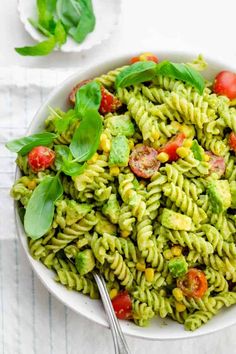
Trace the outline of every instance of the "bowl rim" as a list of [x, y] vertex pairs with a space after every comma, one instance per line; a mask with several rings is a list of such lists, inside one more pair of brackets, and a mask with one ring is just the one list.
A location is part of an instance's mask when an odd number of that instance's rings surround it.
[[[129, 58], [146, 51], [145, 50], [134, 51], [123, 54], [111, 56], [105, 59], [105, 61], [101, 59], [95, 64], [90, 65], [86, 69], [78, 70], [71, 74], [56, 87], [52, 91], [36, 111], [26, 131], [26, 135], [32, 134], [34, 129], [33, 128], [38, 116], [40, 116], [53, 98], [55, 96], [66, 86], [71, 83], [77, 80], [75, 79], [82, 80], [80, 76], [90, 76], [90, 70], [99, 71], [100, 65], [111, 67], [107, 70], [112, 70], [122, 65], [128, 64]], [[109, 325], [107, 321], [102, 319], [96, 319], [85, 313], [77, 311], [71, 304], [65, 302], [56, 291], [49, 286], [45, 277], [41, 276], [35, 266], [34, 262], [38, 262], [31, 255], [24, 241], [26, 241], [27, 237], [24, 231], [18, 212], [17, 201], [14, 201], [14, 212], [17, 235], [20, 238], [21, 244], [26, 254], [26, 256], [34, 272], [49, 292], [59, 300], [63, 304], [80, 315], [104, 327], [109, 329]], [[174, 340], [189, 339], [214, 333], [236, 324], [236, 317], [235, 320], [231, 319], [227, 323], [220, 325], [201, 331], [197, 330], [193, 332], [188, 331], [184, 331], [175, 336], [153, 336], [147, 335], [147, 331], [142, 334], [133, 332], [134, 331], [127, 331], [127, 326], [123, 326], [123, 321], [121, 321], [121, 326], [124, 333], [129, 336], [142, 339], [156, 341]], [[169, 56], [184, 57], [188, 60], [198, 57], [199, 53], [195, 51], [171, 50], [158, 50], [155, 47], [153, 50], [149, 50], [161, 57], [163, 56], [168, 58]], [[236, 69], [225, 61], [217, 60], [213, 59], [210, 55], [204, 55], [204, 57], [210, 65], [220, 66], [224, 70], [236, 71]], [[14, 182], [20, 177], [20, 169], [16, 165]], [[68, 291], [65, 286], [65, 291]]]

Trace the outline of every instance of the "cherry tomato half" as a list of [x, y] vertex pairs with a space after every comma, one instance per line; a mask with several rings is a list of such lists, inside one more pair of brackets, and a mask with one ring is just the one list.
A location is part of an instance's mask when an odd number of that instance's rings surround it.
[[180, 288], [185, 296], [190, 297], [198, 298], [202, 298], [203, 296], [206, 292], [208, 288], [207, 280], [205, 275], [204, 272], [195, 268], [191, 268], [184, 277], [180, 278], [177, 280], [177, 284], [178, 288]]
[[79, 83], [75, 86], [73, 88], [70, 92], [68, 98], [69, 102], [74, 105], [75, 103], [76, 98], [76, 94], [79, 89], [79, 88], [83, 86], [91, 81], [90, 79], [86, 79], [88, 80], [84, 80]]
[[235, 153], [236, 151], [236, 134], [233, 132], [231, 132], [229, 136], [229, 141], [230, 149], [234, 151]]
[[176, 151], [179, 147], [181, 147], [185, 138], [185, 134], [183, 133], [179, 133], [170, 139], [165, 145], [160, 148], [158, 152], [160, 153], [163, 152], [167, 153], [169, 157], [169, 161], [175, 161], [179, 159], [179, 157]]
[[114, 112], [119, 108], [120, 108], [122, 104], [121, 103], [119, 99], [102, 86], [101, 89], [102, 96], [99, 111], [100, 113], [104, 114], [112, 112]]
[[131, 58], [130, 62], [132, 63], [132, 64], [137, 62], [140, 61], [152, 61], [156, 63], [158, 63], [158, 60], [159, 62], [157, 55], [156, 57], [153, 53], [147, 52], [145, 53], [143, 53], [139, 56], [138, 56]]
[[220, 177], [224, 175], [226, 168], [226, 166], [224, 158], [216, 155], [209, 151], [204, 152], [210, 157], [209, 163], [210, 167], [210, 174], [213, 173], [217, 173], [219, 176]]
[[55, 152], [49, 148], [44, 146], [38, 146], [34, 148], [33, 148], [28, 155], [28, 162], [31, 169], [36, 172], [42, 171], [52, 166], [54, 162], [55, 158]]
[[224, 95], [228, 97], [231, 101], [232, 100], [236, 98], [236, 74], [232, 72], [228, 71], [222, 71], [216, 76], [215, 81], [213, 86], [213, 90], [216, 94], [220, 95]]
[[160, 162], [157, 159], [157, 155], [158, 155], [157, 151], [153, 148], [152, 148], [148, 146], [143, 145], [139, 146], [136, 146], [132, 152], [129, 159], [129, 165], [134, 174], [135, 174], [139, 177], [146, 178], [150, 178], [158, 170], [160, 166]]
[[131, 319], [132, 317], [132, 304], [131, 299], [127, 291], [121, 291], [116, 297], [112, 299], [112, 304], [117, 318], [122, 319]]

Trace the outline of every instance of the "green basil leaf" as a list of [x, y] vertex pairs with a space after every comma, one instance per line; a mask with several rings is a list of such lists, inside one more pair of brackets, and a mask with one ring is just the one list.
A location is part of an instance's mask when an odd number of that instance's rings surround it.
[[204, 79], [200, 73], [188, 65], [179, 63], [173, 63], [168, 61], [164, 61], [156, 65], [156, 74], [171, 77], [171, 78], [183, 81], [192, 86], [201, 94], [203, 93], [205, 86], [205, 84]]
[[38, 22], [30, 18], [28, 20], [33, 27], [39, 31], [44, 35], [47, 37], [50, 37], [51, 35], [51, 33]]
[[72, 155], [70, 150], [68, 146], [62, 145], [56, 145], [55, 148], [56, 156], [55, 165], [57, 169], [57, 170], [61, 170], [63, 172], [67, 175], [72, 176], [76, 176], [84, 172], [85, 165], [86, 164], [82, 165], [72, 160]]
[[81, 10], [81, 16], [78, 25], [69, 29], [69, 33], [73, 38], [76, 42], [80, 43], [83, 42], [87, 35], [94, 30], [96, 22], [96, 21], [91, 0], [80, 0]]
[[79, 88], [80, 89], [76, 92], [76, 96], [75, 109], [78, 115], [79, 116], [84, 117], [84, 116], [88, 110], [98, 110], [100, 106], [101, 100], [101, 88], [99, 83], [95, 81], [91, 81], [85, 85]]
[[70, 176], [77, 176], [81, 174], [84, 170], [86, 165], [84, 164], [82, 165], [78, 163], [77, 162], [64, 160], [63, 163], [61, 170], [67, 175]]
[[56, 40], [54, 36], [51, 36], [50, 38], [37, 44], [33, 46], [19, 47], [21, 48], [15, 48], [15, 51], [19, 54], [23, 56], [42, 56], [47, 55], [52, 52], [56, 45]]
[[115, 83], [116, 88], [122, 87], [126, 87], [132, 85], [138, 84], [147, 81], [151, 80], [155, 77], [156, 73], [156, 65], [154, 62], [150, 61], [142, 62], [141, 61], [131, 65], [124, 69], [117, 75]]
[[57, 136], [56, 134], [48, 132], [43, 132], [45, 133], [40, 133], [24, 137], [19, 139], [13, 140], [9, 142], [5, 145], [10, 151], [18, 153], [21, 155], [24, 155], [31, 151], [33, 147], [35, 147], [41, 145], [45, 146], [50, 145]]
[[37, 5], [38, 19], [39, 25], [40, 25], [51, 33], [53, 33], [54, 27], [55, 29], [54, 13], [56, 9], [56, 4], [57, 0], [37, 0]]
[[62, 21], [58, 21], [55, 28], [55, 37], [56, 41], [59, 45], [60, 48], [66, 41], [67, 39], [67, 34], [63, 25], [61, 22]]
[[102, 132], [102, 120], [100, 115], [97, 111], [93, 110], [87, 110], [84, 118], [75, 132], [70, 145], [70, 150], [75, 159], [79, 162], [86, 161], [92, 157], [97, 150], [99, 145], [101, 132]]
[[27, 236], [35, 240], [41, 237], [49, 230], [53, 220], [54, 210], [54, 205], [56, 201], [60, 198], [63, 193], [63, 188], [59, 178], [59, 176], [48, 176], [36, 187], [32, 194], [28, 204], [27, 203], [26, 211], [24, 219], [24, 226]]
[[69, 127], [74, 121], [79, 120], [78, 115], [75, 111], [76, 110], [71, 109], [66, 112], [64, 112], [60, 110], [56, 110], [49, 106], [48, 107], [53, 117], [53, 123], [55, 127], [56, 132], [60, 134], [66, 131]]
[[77, 26], [80, 20], [81, 14], [81, 8], [80, 1], [76, 0], [57, 0], [56, 11], [57, 11], [57, 15], [59, 19], [63, 24], [68, 31], [71, 27], [73, 27]]

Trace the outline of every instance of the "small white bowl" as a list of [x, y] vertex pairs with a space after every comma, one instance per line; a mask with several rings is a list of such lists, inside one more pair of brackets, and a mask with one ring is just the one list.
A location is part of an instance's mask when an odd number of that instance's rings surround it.
[[[66, 52], [80, 52], [84, 50], [87, 50], [107, 39], [111, 36], [112, 33], [118, 25], [121, 13], [121, 0], [93, 0], [94, 11], [96, 18], [96, 25], [94, 31], [87, 36], [84, 41], [80, 44], [76, 42], [69, 36], [67, 37], [67, 41], [60, 49], [61, 51]], [[36, 20], [37, 18], [36, 0], [18, 0], [18, 8], [20, 19], [24, 26], [26, 31], [31, 35], [31, 37], [37, 41], [41, 41], [47, 39], [42, 34], [31, 25], [28, 19], [31, 18]]]
[[[32, 267], [47, 289], [69, 308], [91, 320], [108, 328], [108, 323], [100, 300], [91, 300], [89, 297], [75, 291], [69, 291], [65, 287], [54, 281], [55, 273], [49, 270], [41, 263], [33, 259], [29, 252], [25, 233], [17, 212], [17, 207], [15, 203], [15, 211], [18, 233], [24, 248], [26, 254]], [[169, 319], [153, 319], [148, 328], [141, 328], [130, 322], [126, 321], [121, 321], [122, 330], [125, 334], [141, 338], [153, 340], [172, 340], [190, 338], [211, 333], [222, 329], [231, 325], [236, 324], [236, 306], [226, 309], [224, 309], [205, 325], [194, 332], [189, 332], [184, 330], [183, 326]], [[133, 53], [124, 56], [106, 61], [90, 68], [81, 73], [74, 74], [55, 89], [36, 114], [31, 124], [27, 133], [30, 134], [38, 132], [43, 129], [43, 125], [48, 113], [48, 106], [54, 107], [67, 108], [67, 96], [73, 86], [81, 80], [98, 76], [110, 70], [128, 63], [130, 58], [137, 53]], [[191, 53], [166, 52], [156, 51], [160, 60], [167, 59], [177, 62], [186, 62], [190, 61], [198, 55]], [[224, 69], [235, 71], [235, 68], [227, 67], [222, 63], [206, 58], [209, 66], [204, 75], [208, 79], [213, 79], [218, 72]], [[21, 174], [17, 168], [16, 179]]]

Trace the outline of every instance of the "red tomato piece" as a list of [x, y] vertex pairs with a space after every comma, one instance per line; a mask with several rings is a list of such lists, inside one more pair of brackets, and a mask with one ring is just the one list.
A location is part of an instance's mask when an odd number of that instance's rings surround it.
[[129, 159], [129, 165], [134, 174], [142, 178], [150, 178], [158, 170], [160, 166], [160, 162], [157, 159], [157, 155], [158, 155], [157, 151], [153, 148], [152, 148], [148, 146], [143, 145], [139, 146], [136, 146], [132, 152]]
[[122, 104], [121, 103], [119, 99], [112, 94], [106, 89], [102, 86], [101, 89], [102, 96], [99, 111], [100, 113], [104, 114], [112, 112], [114, 112], [119, 108], [120, 108]]
[[195, 268], [191, 268], [184, 277], [178, 279], [177, 281], [177, 285], [182, 291], [185, 296], [190, 297], [198, 298], [202, 298], [203, 296], [206, 292], [208, 288], [208, 285], [206, 277], [203, 271], [199, 270]]
[[229, 136], [229, 141], [230, 149], [234, 151], [235, 153], [236, 151], [236, 134], [233, 132], [231, 132]]
[[213, 90], [216, 94], [220, 95], [224, 95], [228, 97], [231, 101], [232, 100], [236, 98], [236, 74], [232, 72], [228, 71], [222, 71], [216, 76], [215, 81], [213, 86]]
[[76, 98], [76, 94], [80, 87], [81, 87], [90, 82], [92, 80], [86, 79], [88, 80], [84, 80], [79, 83], [75, 86], [73, 88], [69, 94], [68, 98], [69, 102], [73, 104], [74, 106]]
[[54, 162], [55, 158], [55, 152], [49, 148], [44, 146], [38, 146], [34, 148], [33, 148], [28, 155], [28, 162], [31, 169], [35, 172], [43, 171], [44, 170], [52, 166]]
[[176, 151], [179, 147], [181, 147], [185, 138], [185, 134], [183, 133], [179, 133], [170, 139], [165, 145], [160, 148], [158, 152], [160, 153], [163, 152], [167, 153], [169, 157], [169, 161], [175, 161], [179, 159], [179, 156]]
[[116, 297], [112, 299], [112, 304], [117, 318], [122, 319], [131, 319], [132, 317], [132, 304], [131, 299], [127, 291], [121, 291]]
[[130, 59], [131, 64], [133, 64], [139, 61], [140, 61], [139, 57], [134, 57]]
[[145, 53], [143, 53], [139, 56], [138, 56], [131, 58], [130, 62], [132, 63], [132, 64], [137, 62], [140, 61], [152, 61], [156, 63], [158, 63], [158, 60], [159, 62], [157, 55], [156, 57], [153, 53], [147, 52]]
[[226, 168], [226, 166], [224, 158], [219, 156], [215, 155], [209, 151], [204, 152], [210, 157], [209, 163], [210, 165], [210, 174], [213, 173], [217, 173], [220, 177], [224, 175]]

